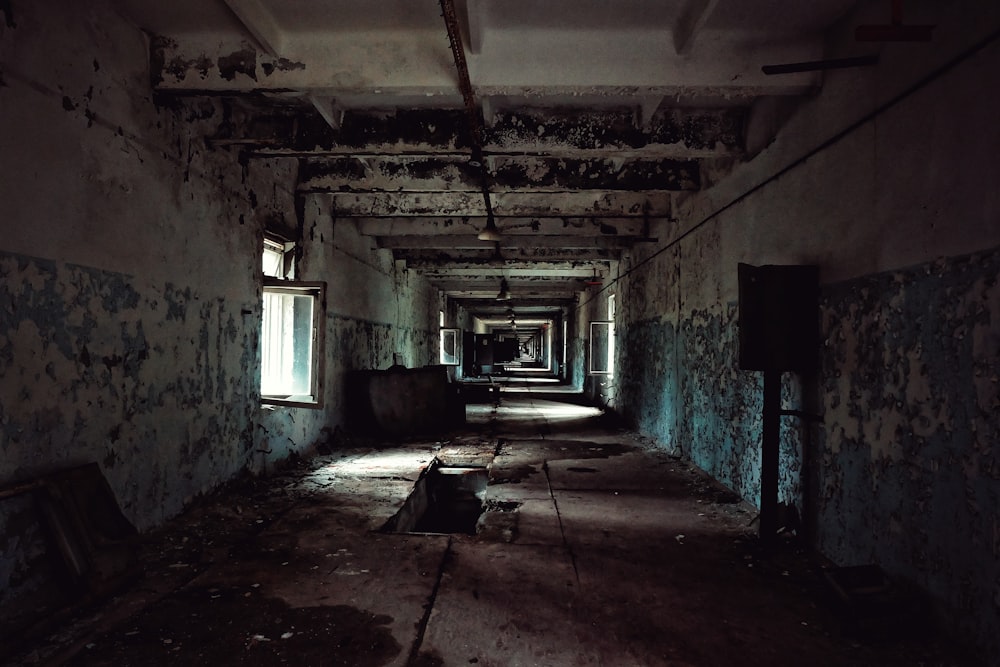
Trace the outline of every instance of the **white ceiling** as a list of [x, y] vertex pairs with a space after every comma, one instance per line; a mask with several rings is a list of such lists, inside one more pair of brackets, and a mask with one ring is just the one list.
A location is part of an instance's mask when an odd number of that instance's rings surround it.
[[[670, 225], [676, 195], [703, 187], [700, 164], [711, 159], [713, 172], [746, 156], [746, 129], [759, 99], [793, 99], [822, 85], [817, 71], [767, 77], [760, 66], [823, 59], [824, 32], [851, 9], [856, 0], [453, 0], [476, 111], [486, 124], [480, 148], [487, 159], [485, 176], [467, 164], [473, 152], [458, 74], [439, 0], [175, 0], [170, 3], [116, 0], [121, 13], [152, 35], [152, 72], [159, 94], [221, 96], [246, 109], [246, 123], [209, 139], [215, 146], [244, 150], [248, 156], [288, 155], [300, 158], [300, 191], [328, 196], [340, 219], [354, 218], [359, 229], [454, 297], [482, 313], [505, 311], [511, 304], [490, 304], [501, 276], [508, 279], [518, 304], [562, 306], [586, 288], [587, 276], [608, 277], [617, 259], [635, 243], [650, 243]], [[504, 242], [496, 244], [475, 239], [486, 222], [484, 183]]]

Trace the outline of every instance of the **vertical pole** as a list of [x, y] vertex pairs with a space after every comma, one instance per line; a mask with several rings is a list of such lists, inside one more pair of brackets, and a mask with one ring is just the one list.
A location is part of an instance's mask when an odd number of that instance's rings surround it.
[[769, 543], [774, 539], [778, 528], [777, 511], [779, 460], [781, 388], [781, 371], [773, 370], [765, 370], [763, 381], [763, 414], [761, 456], [761, 472], [759, 536], [762, 542]]

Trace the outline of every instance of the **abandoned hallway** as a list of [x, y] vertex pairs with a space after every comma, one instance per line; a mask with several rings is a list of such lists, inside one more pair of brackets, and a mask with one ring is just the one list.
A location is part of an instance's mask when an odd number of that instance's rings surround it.
[[[106, 605], [88, 611], [27, 652], [18, 664], [125, 665], [143, 664], [413, 666], [447, 665], [514, 666], [873, 665], [966, 665], [921, 624], [923, 610], [902, 607], [844, 610], [824, 578], [822, 564], [807, 558], [794, 528], [770, 551], [759, 548], [751, 524], [757, 511], [687, 462], [652, 449], [635, 433], [618, 428], [599, 410], [578, 404], [578, 396], [541, 391], [514, 379], [499, 405], [469, 405], [469, 426], [436, 441], [356, 443], [258, 479], [243, 480], [202, 502], [142, 540], [146, 575]], [[476, 529], [460, 522], [442, 528], [455, 534], [386, 531], [424, 471], [437, 469], [489, 476], [478, 489], [485, 510]]]
[[0, 0], [0, 662], [163, 663], [538, 665], [1000, 665], [1000, 86], [1000, 1], [978, 0]]

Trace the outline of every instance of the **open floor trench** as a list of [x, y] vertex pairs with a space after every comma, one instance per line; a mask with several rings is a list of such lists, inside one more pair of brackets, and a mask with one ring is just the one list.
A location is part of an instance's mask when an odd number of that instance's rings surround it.
[[[755, 510], [688, 463], [658, 450], [559, 387], [514, 381], [503, 387], [499, 404], [469, 405], [467, 427], [440, 440], [381, 443], [356, 441], [267, 478], [245, 479], [196, 504], [178, 519], [142, 539], [146, 574], [116, 599], [54, 624], [54, 633], [23, 648], [19, 664], [124, 665], [440, 665], [632, 666], [637, 665], [870, 665], [963, 664], [953, 651], [926, 633], [902, 633], [852, 626], [832, 601], [823, 582], [821, 566], [800, 549], [793, 535], [766, 552], [755, 541]], [[485, 509], [473, 533], [391, 532], [417, 483], [432, 465], [487, 472], [486, 487], [477, 489]]]

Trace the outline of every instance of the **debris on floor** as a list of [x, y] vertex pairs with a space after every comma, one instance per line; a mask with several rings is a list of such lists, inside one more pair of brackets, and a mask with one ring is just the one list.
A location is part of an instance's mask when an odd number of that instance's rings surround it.
[[[16, 655], [13, 664], [104, 666], [143, 664], [416, 666], [421, 665], [814, 665], [962, 665], [930, 632], [920, 637], [871, 639], [844, 636], [819, 567], [795, 540], [763, 550], [749, 524], [755, 510], [717, 490], [699, 469], [619, 429], [607, 430], [593, 410], [555, 423], [546, 422], [546, 401], [506, 394], [501, 409], [470, 406], [470, 424], [444, 441], [414, 441], [335, 451], [295, 465], [267, 479], [244, 478], [195, 503], [184, 514], [138, 541], [146, 576], [111, 601], [76, 615], [54, 633]], [[472, 528], [458, 531], [388, 532], [381, 530], [415, 497], [415, 489], [434, 467], [445, 471], [441, 488], [423, 494], [475, 498], [477, 516]]]

